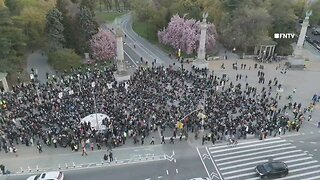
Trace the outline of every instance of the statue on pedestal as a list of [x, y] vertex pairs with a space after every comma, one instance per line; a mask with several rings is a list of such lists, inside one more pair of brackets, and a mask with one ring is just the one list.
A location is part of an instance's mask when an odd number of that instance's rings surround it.
[[199, 47], [198, 51], [197, 60], [192, 64], [196, 67], [201, 68], [208, 68], [209, 64], [206, 60], [206, 50], [205, 46], [206, 42], [206, 35], [208, 27], [207, 20], [206, 18], [208, 17], [208, 12], [204, 12], [202, 16], [203, 18], [203, 19], [200, 25], [201, 30], [199, 43]]

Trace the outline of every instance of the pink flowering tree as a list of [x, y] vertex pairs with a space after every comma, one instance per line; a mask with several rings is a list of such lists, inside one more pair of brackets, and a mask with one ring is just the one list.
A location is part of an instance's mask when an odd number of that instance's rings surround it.
[[[200, 26], [200, 22], [193, 19], [186, 19], [178, 15], [174, 15], [166, 28], [165, 27], [162, 31], [158, 31], [158, 39], [160, 43], [168, 45], [172, 47], [177, 50], [180, 49], [187, 54], [191, 54], [197, 52], [199, 45], [200, 31], [201, 33]], [[206, 49], [209, 53], [213, 51], [216, 43], [217, 35], [215, 27], [212, 23], [208, 23], [207, 35], [206, 42]]]
[[115, 57], [116, 55], [116, 39], [114, 34], [108, 30], [102, 29], [104, 30], [99, 30], [99, 32], [97, 34], [93, 35], [90, 41], [90, 45], [93, 58], [96, 60], [101, 61], [111, 59]]

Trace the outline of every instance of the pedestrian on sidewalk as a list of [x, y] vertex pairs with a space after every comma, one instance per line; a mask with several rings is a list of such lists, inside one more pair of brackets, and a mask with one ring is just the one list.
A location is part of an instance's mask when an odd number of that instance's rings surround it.
[[109, 153], [110, 164], [113, 160], [113, 154], [111, 150]]
[[144, 136], [142, 134], [141, 141], [141, 145], [144, 145]]
[[154, 138], [153, 136], [151, 139], [151, 140], [150, 144], [154, 144], [155, 143]]
[[100, 150], [101, 150], [101, 146], [99, 142], [97, 142], [96, 145], [97, 145], [97, 149]]
[[55, 137], [53, 140], [54, 147], [57, 148], [57, 139]]
[[104, 158], [103, 156], [104, 161], [108, 161], [108, 155], [104, 154]]
[[161, 139], [161, 144], [165, 144], [165, 138], [162, 134]]
[[87, 156], [86, 148], [87, 147], [83, 146], [82, 151], [82, 156], [85, 154]]
[[39, 152], [40, 153], [44, 152], [42, 150], [42, 146], [38, 141], [37, 146], [37, 148]]
[[90, 144], [91, 151], [95, 150], [94, 149], [94, 143], [92, 141]]
[[168, 143], [173, 144], [174, 144], [174, 140], [173, 136], [171, 137], [170, 138], [170, 142]]

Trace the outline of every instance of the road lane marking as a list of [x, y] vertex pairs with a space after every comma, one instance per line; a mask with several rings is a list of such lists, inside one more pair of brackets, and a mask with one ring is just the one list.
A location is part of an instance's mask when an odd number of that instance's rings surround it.
[[318, 171], [313, 171], [304, 173], [291, 176], [290, 175], [284, 178], [281, 178], [281, 180], [290, 179], [294, 178], [301, 177], [308, 175], [319, 173], [320, 173], [320, 170], [316, 170]]
[[[220, 180], [223, 180], [222, 176], [216, 164], [212, 158], [212, 156], [211, 156], [209, 151], [207, 147], [205, 147], [206, 150], [210, 157], [211, 161], [213, 164], [215, 168], [217, 173], [218, 173], [219, 177]], [[212, 179], [212, 175], [211, 173], [210, 179]]]
[[162, 176], [158, 176], [158, 179], [162, 179], [163, 177]]
[[[232, 155], [240, 153], [245, 153], [253, 151], [263, 150], [268, 149], [274, 149], [274, 148], [278, 149], [278, 147], [286, 146], [291, 147], [288, 145], [291, 145], [291, 143], [285, 143], [281, 144], [273, 145], [271, 147], [271, 145], [266, 147], [254, 148], [243, 150], [236, 150], [236, 152], [225, 153], [223, 154], [214, 155], [214, 157], [218, 157], [228, 155]], [[210, 152], [213, 153], [215, 152]]]
[[[240, 144], [241, 146], [247, 144], [251, 144], [255, 143], [259, 144], [267, 141], [276, 140], [280, 140], [280, 137], [278, 137], [274, 138], [264, 139], [263, 141], [261, 140], [248, 140], [244, 142], [238, 143], [238, 147]], [[209, 146], [209, 150], [219, 149], [221, 148], [230, 147], [226, 144], [222, 144], [224, 145], [217, 145], [210, 147]]]
[[198, 154], [205, 169], [209, 178], [210, 178], [210, 180], [212, 179], [210, 174], [203, 160], [199, 150], [197, 146], [196, 150], [197, 149]]
[[234, 179], [239, 179], [239, 177], [249, 176], [254, 175], [257, 173], [255, 172], [248, 172], [250, 173], [239, 174], [234, 176], [224, 177], [225, 180]]
[[261, 164], [269, 161], [265, 159], [265, 160], [252, 161], [252, 162], [240, 164], [232, 166], [224, 167], [225, 168], [220, 168], [221, 171], [225, 171], [226, 170], [240, 167], [254, 164]]
[[303, 157], [305, 158], [296, 159], [287, 161], [283, 161], [286, 163], [290, 163], [299, 161], [303, 160], [312, 159], [312, 157]]
[[310, 161], [296, 164], [290, 165], [287, 166], [290, 168], [298, 166], [310, 164], [316, 163], [319, 161], [316, 160], [312, 160], [314, 161]]
[[[296, 150], [292, 151], [288, 151], [275, 154], [269, 155], [260, 156], [249, 158], [241, 159], [232, 161], [228, 161], [223, 163], [218, 163], [219, 167], [221, 165], [233, 164], [234, 163], [245, 161], [257, 159], [267, 158], [271, 156], [272, 157], [276, 157], [280, 155], [290, 154], [294, 153], [301, 152], [301, 150]], [[300, 156], [304, 156], [308, 154], [303, 153], [305, 154], [300, 154], [292, 155], [292, 157]]]
[[179, 173], [177, 168], [176, 171], [177, 175]]
[[237, 158], [250, 156], [254, 155], [263, 154], [269, 152], [271, 152], [283, 150], [296, 149], [296, 146], [292, 146], [292, 147], [279, 148], [275, 150], [273, 149], [264, 151], [254, 152], [256, 153], [251, 153], [240, 155], [223, 158], [215, 160], [217, 161], [223, 161]]
[[[281, 140], [277, 141], [273, 141], [264, 143], [255, 144], [244, 146], [241, 145], [243, 144], [238, 144], [240, 145], [233, 148], [219, 150], [215, 151], [211, 151], [211, 153], [215, 153], [229, 151], [237, 150], [246, 148], [250, 147], [254, 147], [267, 145], [270, 144], [279, 143], [286, 142], [286, 140]], [[289, 145], [290, 145], [290, 143], [286, 143]]]
[[290, 169], [290, 173], [295, 172], [304, 171], [302, 170], [307, 170], [320, 167], [320, 165], [313, 165], [315, 166], [310, 166], [302, 168], [291, 170]]

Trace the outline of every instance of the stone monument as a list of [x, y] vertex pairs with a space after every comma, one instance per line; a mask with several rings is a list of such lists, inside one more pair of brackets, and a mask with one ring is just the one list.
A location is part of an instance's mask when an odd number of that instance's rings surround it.
[[6, 79], [7, 73], [0, 73], [0, 80], [2, 83], [2, 84], [4, 91], [5, 92], [9, 91], [9, 87]]
[[130, 79], [130, 75], [129, 75], [124, 63], [124, 59], [123, 38], [123, 34], [124, 34], [121, 28], [118, 20], [116, 20], [116, 29], [115, 33], [116, 37], [116, 55], [117, 71], [114, 75], [117, 81], [123, 81], [128, 80]]
[[302, 24], [302, 25], [298, 39], [298, 41], [294, 50], [293, 55], [288, 58], [289, 62], [291, 68], [299, 68], [303, 69], [305, 65], [304, 66], [305, 58], [303, 58], [302, 53], [303, 46], [305, 39], [306, 34], [308, 26], [309, 26], [309, 18], [312, 14], [312, 11], [310, 10], [306, 12], [306, 16]]
[[204, 12], [202, 18], [203, 16], [203, 19], [200, 25], [201, 33], [200, 35], [199, 46], [197, 58], [193, 63], [194, 66], [200, 68], [207, 68], [209, 67], [209, 63], [206, 60], [206, 51], [205, 47], [206, 39], [206, 35], [208, 26], [206, 18], [208, 17], [208, 13], [206, 12]]

